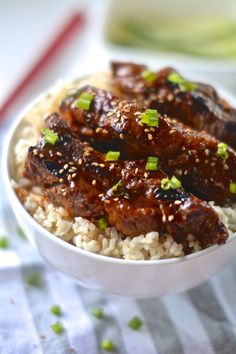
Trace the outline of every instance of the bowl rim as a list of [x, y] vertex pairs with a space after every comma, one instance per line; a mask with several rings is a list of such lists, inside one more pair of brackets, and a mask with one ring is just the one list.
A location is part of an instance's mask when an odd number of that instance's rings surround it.
[[[44, 91], [28, 104], [20, 113], [12, 123], [4, 140], [2, 155], [2, 169], [3, 181], [6, 189], [9, 202], [12, 208], [13, 204], [16, 209], [20, 209], [24, 216], [32, 227], [39, 233], [42, 234], [53, 242], [55, 242], [60, 246], [67, 248], [68, 251], [75, 252], [80, 255], [90, 257], [95, 260], [100, 262], [104, 261], [110, 263], [114, 263], [123, 265], [138, 266], [151, 266], [156, 265], [160, 266], [168, 264], [174, 264], [189, 261], [221, 249], [230, 243], [236, 240], [236, 231], [234, 234], [230, 235], [225, 244], [221, 245], [214, 245], [207, 248], [188, 255], [163, 259], [153, 260], [135, 260], [111, 257], [85, 250], [67, 242], [52, 233], [46, 229], [35, 220], [24, 207], [20, 201], [11, 183], [12, 178], [10, 176], [8, 164], [9, 156], [11, 149], [11, 143], [14, 135], [17, 131], [18, 126], [22, 123], [27, 112], [31, 109], [49, 93], [55, 86], [56, 83]], [[226, 88], [226, 90], [220, 85], [212, 80], [207, 78], [206, 82], [213, 84], [217, 91], [220, 91], [220, 96], [223, 92], [223, 98], [229, 101], [236, 106], [236, 100]], [[82, 79], [76, 78], [76, 79], [65, 81], [62, 83], [73, 83]], [[199, 75], [194, 74], [193, 77], [200, 76], [201, 81], [203, 78]]]

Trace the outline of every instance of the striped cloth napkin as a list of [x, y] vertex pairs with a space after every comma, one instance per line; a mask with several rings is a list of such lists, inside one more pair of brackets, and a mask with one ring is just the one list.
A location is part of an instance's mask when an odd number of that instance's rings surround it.
[[[100, 344], [107, 338], [114, 343], [114, 352], [122, 354], [225, 354], [236, 354], [236, 262], [209, 281], [194, 289], [180, 294], [160, 298], [134, 300], [106, 294], [83, 288], [73, 279], [57, 271], [44, 261], [36, 250], [20, 233], [6, 197], [2, 182], [0, 179], [0, 236], [4, 235], [9, 238], [9, 248], [0, 249], [0, 354], [64, 354], [69, 353], [88, 354], [105, 353]], [[140, 330], [134, 330], [127, 325], [133, 316], [137, 316], [143, 321]], [[98, 319], [91, 315], [92, 308], [102, 308], [105, 314], [104, 318]], [[36, 286], [31, 286], [27, 283], [32, 275], [40, 275], [42, 281]], [[64, 329], [60, 335], [51, 330], [51, 325], [59, 320]], [[56, 304], [62, 308], [62, 316], [56, 317], [49, 309]], [[3, 140], [4, 129], [0, 133], [0, 146]]]

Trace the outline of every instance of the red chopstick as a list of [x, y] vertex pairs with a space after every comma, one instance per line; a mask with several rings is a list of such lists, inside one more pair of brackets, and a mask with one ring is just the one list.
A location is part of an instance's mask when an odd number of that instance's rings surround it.
[[4, 119], [7, 113], [10, 108], [17, 100], [27, 89], [32, 82], [36, 80], [39, 75], [47, 68], [52, 61], [58, 57], [59, 53], [66, 45], [69, 40], [76, 31], [81, 30], [84, 24], [84, 18], [83, 14], [79, 13], [74, 13], [69, 19], [64, 26], [49, 45], [39, 58], [33, 65], [30, 69], [25, 76], [14, 89], [8, 97], [0, 108], [0, 121]]

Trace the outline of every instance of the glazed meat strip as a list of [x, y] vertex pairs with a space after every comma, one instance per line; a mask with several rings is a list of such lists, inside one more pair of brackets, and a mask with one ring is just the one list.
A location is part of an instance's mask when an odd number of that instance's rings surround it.
[[185, 192], [181, 187], [173, 189], [164, 190], [162, 187], [163, 179], [167, 177], [165, 173], [159, 169], [152, 171], [146, 170], [146, 161], [126, 161], [110, 162], [106, 160], [105, 155], [93, 149], [88, 143], [82, 142], [71, 130], [66, 123], [55, 113], [48, 117], [45, 122], [46, 127], [57, 136], [57, 140], [54, 144], [48, 143], [43, 132], [36, 146], [30, 147], [25, 166], [25, 176], [43, 188], [45, 196], [52, 202], [65, 208], [73, 217], [80, 216], [85, 217], [95, 222], [104, 217], [112, 225], [125, 236], [135, 236], [152, 231], [169, 232], [176, 241], [182, 243], [188, 253], [188, 236], [192, 235], [198, 239], [202, 247], [217, 243], [224, 243], [229, 235], [214, 210], [205, 202]]
[[232, 107], [224, 100], [219, 97], [216, 91], [212, 86], [200, 83], [196, 83], [190, 82], [183, 78], [177, 71], [172, 68], [165, 68], [155, 73], [150, 71], [143, 65], [128, 63], [113, 62], [111, 65], [112, 69], [112, 75], [116, 94], [120, 97], [128, 99], [134, 98], [146, 107], [156, 109], [161, 113], [177, 119], [188, 126], [198, 131], [205, 130], [211, 135], [228, 144], [236, 150], [236, 110]]
[[[142, 122], [147, 111], [134, 100], [121, 100], [111, 93], [104, 90], [87, 86], [78, 90], [77, 93], [64, 99], [60, 106], [61, 115], [80, 136], [86, 136], [110, 142], [114, 140], [119, 140], [119, 149], [130, 159], [138, 159], [150, 156], [158, 156], [160, 167], [169, 175], [176, 175], [181, 181], [185, 189], [204, 199], [216, 201], [220, 205], [236, 199], [234, 187], [236, 180], [236, 154], [230, 147], [222, 154], [220, 142], [204, 132], [196, 132], [160, 114], [154, 119], [154, 127]], [[89, 109], [85, 110], [77, 107], [79, 98], [84, 93], [91, 94], [92, 100]]]

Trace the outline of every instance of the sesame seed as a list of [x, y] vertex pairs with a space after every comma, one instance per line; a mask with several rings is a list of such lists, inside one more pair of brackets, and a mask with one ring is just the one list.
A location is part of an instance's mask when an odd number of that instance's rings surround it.
[[229, 170], [229, 166], [225, 164], [223, 168], [226, 170]]
[[97, 162], [93, 162], [92, 165], [97, 166], [98, 166], [98, 163]]
[[117, 198], [113, 198], [113, 201], [118, 201], [120, 199], [116, 197]]
[[177, 174], [181, 176], [182, 174], [182, 170], [178, 169], [176, 170], [176, 174]]
[[63, 196], [66, 196], [67, 192], [63, 192]]
[[176, 131], [174, 130], [170, 130], [169, 134], [171, 135], [172, 134]]
[[135, 169], [135, 174], [139, 173], [138, 172], [138, 168]]
[[73, 173], [72, 176], [72, 178], [75, 178], [76, 177], [76, 173]]
[[168, 218], [169, 223], [170, 222], [174, 219], [174, 215], [169, 215]]
[[179, 200], [175, 200], [174, 203], [176, 205], [180, 205], [181, 203], [181, 201]]
[[98, 195], [100, 196], [98, 197], [103, 197], [105, 195], [102, 193]]
[[60, 169], [59, 172], [60, 174], [63, 173], [64, 169]]
[[74, 165], [74, 162], [69, 162], [69, 165]]
[[144, 174], [145, 179], [146, 178], [148, 177], [148, 173], [146, 171]]
[[124, 135], [122, 133], [118, 136], [120, 136], [120, 139], [124, 139]]
[[37, 155], [37, 149], [34, 149], [33, 152], [34, 155]]
[[111, 111], [107, 113], [107, 117], [109, 117], [113, 115], [113, 111]]
[[43, 158], [44, 156], [41, 152], [39, 156], [41, 158]]
[[63, 178], [60, 178], [59, 181], [60, 182], [62, 183], [64, 181]]
[[205, 153], [208, 157], [209, 153], [209, 149], [205, 149]]
[[213, 162], [209, 165], [213, 167], [217, 164], [214, 162]]
[[184, 146], [182, 146], [182, 151], [185, 151], [186, 149], [186, 147]]
[[148, 134], [148, 140], [151, 140], [149, 141], [153, 140], [153, 136], [150, 134]]
[[69, 182], [70, 180], [71, 182], [72, 176], [70, 174], [69, 174], [67, 178]]
[[102, 163], [98, 165], [101, 167], [104, 168], [105, 166], [106, 165]]
[[184, 175], [187, 175], [188, 173], [188, 171], [186, 169], [184, 172]]
[[114, 169], [115, 165], [113, 164], [110, 165], [110, 170]]
[[63, 156], [63, 154], [62, 153], [57, 151], [56, 154], [59, 156]]
[[110, 202], [110, 200], [105, 200], [104, 202], [107, 204], [111, 203]]
[[75, 182], [73, 181], [71, 181], [70, 186], [72, 188], [76, 187], [75, 186]]
[[197, 163], [201, 162], [200, 161], [198, 158], [194, 161]]
[[166, 220], [166, 216], [164, 214], [162, 217], [162, 220], [165, 224]]
[[64, 169], [66, 169], [70, 166], [67, 164], [66, 164], [64, 165]]
[[74, 171], [71, 167], [68, 171], [72, 173], [73, 171], [74, 173]]
[[96, 185], [96, 181], [95, 178], [92, 182], [92, 185]]
[[81, 165], [82, 165], [82, 159], [81, 158], [78, 160], [78, 164]]
[[148, 132], [147, 133], [151, 131], [147, 128], [146, 129], [145, 127], [144, 132]]

